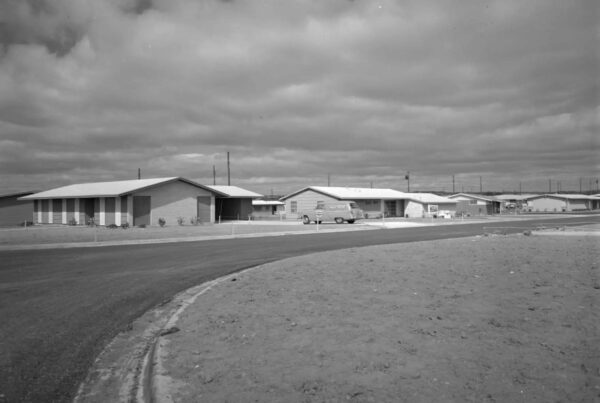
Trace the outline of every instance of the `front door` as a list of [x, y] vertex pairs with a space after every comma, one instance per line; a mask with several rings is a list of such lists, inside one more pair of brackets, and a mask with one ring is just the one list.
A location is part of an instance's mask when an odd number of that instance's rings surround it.
[[95, 210], [94, 199], [88, 198], [84, 199], [80, 199], [80, 203], [83, 202], [83, 207], [84, 217], [85, 221], [84, 224], [89, 224], [91, 220], [95, 217]]
[[211, 223], [211, 196], [206, 197], [204, 196], [197, 196], [197, 217], [198, 223]]
[[146, 225], [150, 225], [151, 200], [151, 196], [133, 196], [133, 226]]
[[385, 208], [384, 213], [386, 217], [395, 217], [396, 215], [396, 200], [386, 200], [385, 203]]

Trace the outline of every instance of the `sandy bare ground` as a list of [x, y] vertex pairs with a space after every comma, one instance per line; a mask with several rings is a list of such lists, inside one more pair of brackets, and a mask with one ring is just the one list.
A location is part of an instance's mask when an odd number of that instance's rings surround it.
[[160, 346], [160, 398], [186, 402], [343, 402], [429, 402], [440, 401], [471, 402], [600, 402], [600, 277], [599, 236], [544, 236], [534, 235], [490, 236], [351, 249], [292, 258], [246, 271], [203, 294], [182, 314], [176, 326], [182, 330], [163, 337]]

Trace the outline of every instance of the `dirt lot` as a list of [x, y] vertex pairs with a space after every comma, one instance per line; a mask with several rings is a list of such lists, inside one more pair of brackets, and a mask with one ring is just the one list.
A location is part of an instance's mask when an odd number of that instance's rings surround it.
[[534, 235], [499, 235], [362, 248], [323, 253], [289, 259], [246, 271], [200, 296], [183, 314], [177, 325], [182, 330], [164, 337], [161, 346], [161, 360], [169, 388], [167, 392], [176, 401], [245, 402], [340, 402], [452, 401], [459, 402], [600, 402], [600, 276], [599, 237]]

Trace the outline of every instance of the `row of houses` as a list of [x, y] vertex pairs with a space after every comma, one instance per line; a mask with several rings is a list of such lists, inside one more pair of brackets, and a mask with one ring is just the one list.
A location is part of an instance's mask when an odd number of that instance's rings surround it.
[[600, 209], [600, 195], [593, 196], [565, 194], [485, 196], [461, 193], [444, 197], [430, 193], [407, 193], [391, 189], [310, 186], [284, 196], [277, 200], [265, 200], [263, 195], [235, 186], [208, 186], [180, 177], [159, 178], [77, 184], [52, 189], [36, 193], [32, 192], [0, 196], [0, 225], [17, 225], [22, 223], [83, 225], [92, 223], [100, 225], [157, 225], [159, 218], [170, 224], [181, 223], [214, 223], [223, 220], [244, 220], [250, 218], [274, 218], [296, 220], [301, 218], [302, 212], [313, 209], [319, 204], [341, 201], [355, 201], [365, 213], [365, 218], [398, 217], [434, 217], [441, 211], [446, 211], [453, 215], [486, 215], [503, 213], [511, 204], [529, 212], [564, 212]]

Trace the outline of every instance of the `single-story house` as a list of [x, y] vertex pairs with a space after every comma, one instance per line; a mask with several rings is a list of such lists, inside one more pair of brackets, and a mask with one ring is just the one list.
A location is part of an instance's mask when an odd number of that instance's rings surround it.
[[285, 203], [286, 218], [291, 219], [299, 219], [302, 211], [313, 210], [320, 204], [329, 202], [348, 201], [355, 201], [363, 211], [366, 218], [397, 217], [404, 217], [406, 202], [411, 198], [412, 194], [402, 192], [387, 188], [360, 188], [311, 186], [298, 190], [279, 199]]
[[527, 199], [528, 206], [528, 210], [534, 212], [560, 212], [583, 211], [593, 210], [598, 208], [599, 198], [594, 196], [578, 194], [544, 194], [542, 195], [537, 195]]
[[436, 217], [439, 211], [448, 211], [453, 217], [456, 212], [457, 201], [451, 199], [430, 193], [407, 193], [405, 203], [404, 215], [406, 218], [429, 217]]
[[511, 209], [513, 208], [520, 209], [527, 209], [527, 199], [538, 195], [536, 194], [501, 194], [494, 196], [495, 198], [503, 201], [503, 207]]
[[220, 185], [206, 186], [219, 194], [216, 198], [216, 204], [215, 217], [216, 221], [221, 222], [221, 220], [247, 220], [252, 216], [253, 210], [252, 200], [263, 197], [263, 195], [236, 186]]
[[157, 225], [160, 217], [169, 225], [177, 224], [180, 218], [187, 223], [194, 220], [213, 224], [215, 215], [215, 197], [227, 197], [226, 194], [181, 177], [170, 177], [168, 178], [159, 178], [77, 184], [56, 188], [22, 197], [18, 200], [33, 201], [34, 222], [41, 224], [68, 224], [72, 225], [93, 223], [97, 225]]
[[458, 193], [447, 197], [453, 200], [457, 201], [457, 213], [467, 214], [472, 216], [479, 215], [488, 215], [499, 214], [503, 207], [504, 201], [495, 197], [463, 193]]
[[35, 193], [33, 192], [22, 192], [18, 193], [0, 195], [0, 226], [11, 226], [22, 225], [27, 222], [32, 222], [33, 216], [33, 201], [29, 200], [19, 200], [19, 198]]
[[264, 219], [283, 218], [285, 211], [285, 202], [277, 200], [253, 200], [252, 203], [253, 210], [252, 217], [256, 219]]

